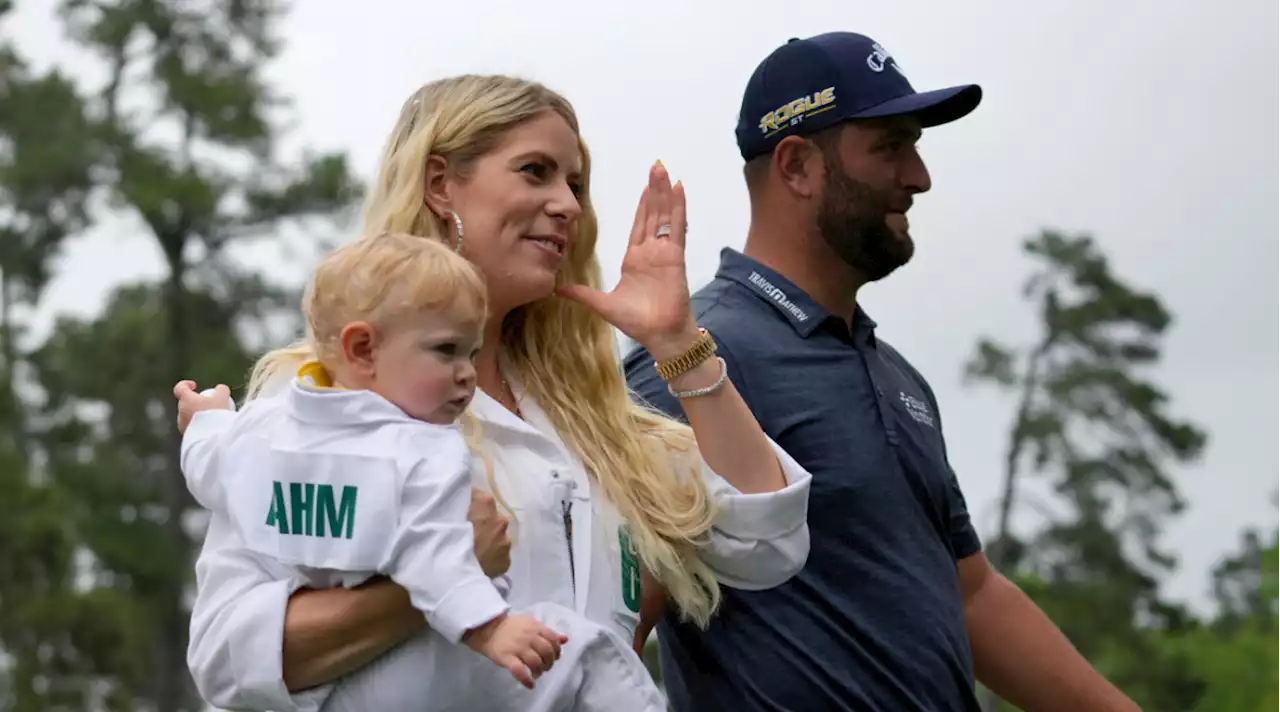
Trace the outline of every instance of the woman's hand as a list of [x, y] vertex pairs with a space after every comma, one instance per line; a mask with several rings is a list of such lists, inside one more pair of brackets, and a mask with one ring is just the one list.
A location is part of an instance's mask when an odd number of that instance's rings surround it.
[[216, 386], [211, 396], [195, 392], [196, 382], [189, 380], [184, 380], [176, 384], [173, 389], [173, 393], [178, 402], [177, 427], [180, 434], [184, 433], [195, 413], [205, 410], [222, 409], [232, 409], [229, 387], [220, 383]]
[[511, 540], [508, 535], [508, 522], [505, 516], [498, 513], [493, 496], [484, 490], [473, 489], [468, 516], [473, 525], [475, 540], [475, 553], [486, 576], [493, 578], [503, 574], [509, 569]]
[[682, 354], [698, 337], [697, 327], [691, 311], [685, 261], [686, 211], [685, 193], [682, 184], [671, 185], [668, 173], [659, 161], [650, 169], [648, 186], [642, 193], [621, 270], [620, 280], [612, 291], [605, 293], [584, 285], [565, 285], [558, 289], [559, 295], [588, 307], [644, 347], [655, 359], [662, 360]]

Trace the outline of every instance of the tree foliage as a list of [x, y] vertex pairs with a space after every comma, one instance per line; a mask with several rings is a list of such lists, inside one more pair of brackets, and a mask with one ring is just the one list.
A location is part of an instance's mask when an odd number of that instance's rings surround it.
[[[75, 588], [76, 536], [65, 515], [73, 494], [58, 486], [38, 467], [40, 451], [32, 440], [38, 426], [24, 380], [29, 364], [24, 317], [37, 302], [51, 279], [53, 262], [68, 237], [85, 228], [94, 159], [86, 110], [71, 80], [56, 71], [37, 73], [31, 69], [11, 43], [0, 40], [0, 543], [0, 648], [9, 661], [0, 664], [0, 708], [19, 711], [79, 708], [82, 697], [79, 687], [64, 680], [85, 674], [89, 667], [76, 648], [94, 645], [101, 600], [79, 594]], [[0, 29], [13, 4], [0, 2]]]
[[[1172, 317], [1156, 294], [1135, 288], [1119, 278], [1093, 238], [1046, 231], [1024, 242], [1024, 251], [1036, 266], [1022, 293], [1039, 315], [1037, 338], [1014, 347], [982, 337], [964, 371], [968, 382], [991, 385], [1012, 395], [1015, 405], [1009, 432], [998, 528], [987, 549], [992, 561], [1039, 604], [1090, 662], [1149, 712], [1185, 712], [1189, 710], [1256, 710], [1259, 704], [1275, 705], [1275, 569], [1255, 535], [1247, 535], [1241, 555], [1224, 563], [1215, 576], [1220, 613], [1207, 622], [1161, 597], [1160, 585], [1178, 562], [1159, 542], [1164, 527], [1184, 506], [1171, 469], [1197, 461], [1208, 439], [1199, 426], [1173, 414], [1171, 400], [1153, 376]], [[1045, 522], [1031, 531], [1014, 531], [1013, 512], [1034, 506]], [[1046, 505], [1032, 498], [1028, 477], [1047, 485], [1053, 500]], [[989, 692], [984, 699], [988, 710], [997, 707]]]
[[[268, 0], [221, 0], [196, 4], [174, 0], [64, 0], [58, 11], [71, 39], [98, 59], [107, 80], [96, 87], [57, 74], [29, 77], [11, 47], [0, 55], [0, 146], [0, 264], [8, 297], [36, 303], [63, 240], [82, 231], [90, 219], [135, 226], [151, 238], [167, 269], [162, 281], [118, 287], [93, 318], [60, 318], [45, 343], [17, 353], [16, 319], [6, 318], [4, 413], [26, 439], [26, 447], [0, 448], [0, 460], [14, 463], [0, 477], [5, 506], [21, 507], [21, 515], [0, 524], [0, 532], [23, 545], [0, 556], [4, 580], [29, 582], [14, 592], [0, 587], [0, 645], [14, 661], [4, 687], [15, 709], [199, 710], [185, 662], [193, 547], [192, 502], [179, 473], [171, 387], [180, 377], [240, 384], [252, 355], [244, 337], [253, 322], [297, 309], [290, 289], [262, 277], [276, 269], [247, 266], [233, 254], [239, 242], [272, 240], [286, 221], [319, 232], [360, 193], [340, 153], [287, 160], [277, 149], [286, 102], [263, 79], [262, 70], [277, 52], [282, 5]], [[38, 395], [23, 401], [12, 395], [23, 388]]]

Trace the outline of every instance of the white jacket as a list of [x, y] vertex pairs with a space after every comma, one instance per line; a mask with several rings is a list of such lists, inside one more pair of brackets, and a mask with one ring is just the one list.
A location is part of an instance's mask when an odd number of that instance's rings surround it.
[[[493, 459], [497, 487], [513, 511], [509, 603], [517, 610], [542, 601], [564, 606], [630, 640], [639, 619], [638, 574], [629, 554], [624, 557], [621, 517], [556, 433], [538, 405], [525, 396], [518, 380], [507, 376], [525, 419], [520, 419], [479, 390], [471, 408], [483, 427], [486, 451]], [[291, 695], [284, 685], [281, 665], [284, 617], [288, 596], [305, 582], [300, 579], [276, 580], [257, 562], [238, 553], [244, 548], [226, 516], [213, 515], [196, 568], [199, 591], [192, 614], [188, 663], [199, 691], [208, 702], [221, 707], [280, 710], [315, 710], [333, 688], [329, 685]], [[721, 510], [702, 556], [723, 585], [743, 589], [767, 589], [785, 582], [802, 568], [810, 551], [806, 519], [811, 476], [774, 443], [788, 485], [774, 493], [742, 494], [703, 465], [702, 475]], [[234, 420], [230, 411], [192, 420], [182, 444], [184, 462], [216, 456], [218, 437]], [[432, 681], [407, 675], [385, 684], [415, 686], [425, 695]], [[484, 487], [483, 463], [473, 457], [472, 472], [475, 486]]]
[[[381, 396], [366, 390], [318, 391], [295, 380], [277, 397], [255, 401], [222, 432], [215, 457], [199, 457], [184, 447], [183, 473], [194, 496], [208, 509], [227, 513], [239, 539], [246, 544], [245, 557], [258, 559], [262, 568], [276, 571], [278, 579], [301, 578], [312, 588], [358, 585], [377, 574], [386, 574], [408, 591], [414, 606], [425, 613], [430, 627], [454, 645], [469, 630], [509, 611], [501, 591], [483, 572], [474, 555], [474, 532], [467, 518], [471, 489], [470, 454], [457, 426], [433, 425], [412, 418]], [[193, 420], [202, 421], [218, 412], [204, 411]]]

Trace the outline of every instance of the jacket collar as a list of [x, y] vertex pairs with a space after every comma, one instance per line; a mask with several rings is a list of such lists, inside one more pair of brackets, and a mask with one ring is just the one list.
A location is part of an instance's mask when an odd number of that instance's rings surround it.
[[[301, 365], [283, 393], [289, 405], [300, 420], [318, 424], [350, 423], [354, 421], [371, 423], [412, 420], [401, 409], [372, 391], [344, 389], [336, 385], [327, 370], [315, 360]], [[545, 411], [529, 396], [515, 368], [504, 359], [500, 366], [503, 375], [514, 395], [523, 419], [514, 414], [483, 390], [477, 389], [469, 409], [484, 428], [496, 428], [556, 440], [558, 436]]]

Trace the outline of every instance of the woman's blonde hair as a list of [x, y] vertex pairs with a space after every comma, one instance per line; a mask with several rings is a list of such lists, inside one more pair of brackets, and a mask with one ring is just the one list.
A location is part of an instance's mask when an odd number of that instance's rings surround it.
[[[571, 301], [548, 297], [513, 310], [502, 324], [501, 337], [505, 354], [517, 370], [530, 396], [543, 408], [562, 439], [576, 452], [628, 526], [628, 537], [645, 567], [662, 583], [684, 618], [705, 626], [719, 605], [720, 593], [714, 574], [697, 553], [708, 541], [715, 511], [700, 473], [691, 429], [633, 402], [620, 369], [612, 327], [595, 314]], [[579, 134], [577, 118], [569, 102], [542, 84], [510, 77], [465, 75], [425, 84], [406, 101], [391, 135], [365, 209], [365, 231], [407, 233], [449, 243], [454, 226], [424, 204], [427, 158], [437, 154], [464, 178], [477, 159], [495, 149], [510, 129], [550, 111], [562, 117]], [[590, 156], [585, 143], [578, 139], [583, 160], [580, 211], [558, 281], [601, 288], [602, 278], [596, 255], [597, 224], [589, 189]], [[309, 356], [303, 347], [277, 352], [276, 359], [294, 363]], [[261, 375], [249, 385], [251, 394], [262, 386]]]

